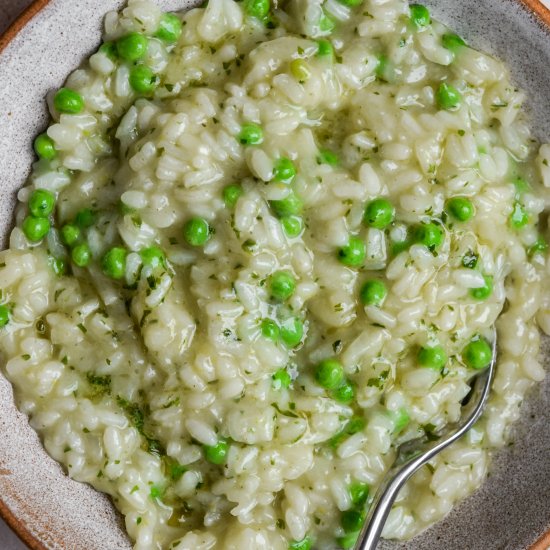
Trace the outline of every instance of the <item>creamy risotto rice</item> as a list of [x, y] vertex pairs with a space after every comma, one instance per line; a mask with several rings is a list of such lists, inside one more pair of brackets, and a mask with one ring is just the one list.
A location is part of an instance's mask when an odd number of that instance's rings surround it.
[[22, 188], [9, 250], [0, 253], [0, 343], [6, 375], [14, 385], [18, 402], [50, 453], [72, 477], [112, 496], [136, 549], [351, 549], [369, 502], [403, 441], [423, 435], [434, 438], [444, 425], [457, 420], [472, 376], [491, 361], [488, 340], [496, 323], [499, 335], [498, 367], [491, 399], [483, 418], [469, 434], [422, 469], [401, 492], [384, 529], [385, 538], [407, 539], [441, 518], [485, 480], [492, 450], [504, 445], [526, 392], [546, 375], [538, 360], [540, 329], [550, 333], [546, 224], [539, 219], [550, 199], [550, 147], [533, 140], [522, 107], [526, 95], [515, 87], [504, 64], [471, 48], [420, 6], [396, 0], [297, 0], [269, 4], [268, 0], [210, 0], [206, 6], [175, 15], [163, 13], [149, 0], [130, 0], [123, 12], [106, 14], [104, 45], [48, 99], [54, 123], [34, 142], [38, 158], [26, 187]]

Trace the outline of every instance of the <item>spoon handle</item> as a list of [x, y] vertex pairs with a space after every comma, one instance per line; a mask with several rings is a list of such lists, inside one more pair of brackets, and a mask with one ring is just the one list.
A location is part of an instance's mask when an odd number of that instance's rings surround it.
[[356, 546], [356, 550], [375, 550], [390, 511], [400, 489], [406, 481], [406, 479], [401, 480], [395, 477], [387, 479], [379, 489], [372, 504], [365, 522], [364, 530], [361, 534]]
[[379, 488], [377, 492], [367, 515], [363, 529], [359, 537], [355, 550], [375, 550], [384, 526], [396, 497], [403, 486], [414, 473], [430, 459], [422, 456], [401, 467], [393, 469]]
[[[355, 550], [375, 550], [384, 526], [399, 491], [413, 474], [440, 452], [462, 436], [471, 428], [481, 415], [489, 396], [492, 380], [494, 376], [494, 368], [496, 360], [496, 333], [493, 342], [493, 354], [491, 364], [485, 371], [480, 373], [476, 378], [469, 403], [464, 407], [465, 419], [464, 424], [458, 426], [439, 441], [430, 442], [420, 451], [413, 453], [406, 458], [402, 455], [398, 457], [398, 462], [389, 472], [377, 491], [356, 544]], [[399, 463], [401, 458], [405, 458], [403, 462]]]

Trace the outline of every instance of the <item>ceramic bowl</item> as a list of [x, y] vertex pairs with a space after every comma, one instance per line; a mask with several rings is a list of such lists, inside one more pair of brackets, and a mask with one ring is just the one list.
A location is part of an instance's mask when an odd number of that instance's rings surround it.
[[[121, 0], [38, 0], [0, 41], [0, 248], [5, 247], [11, 224], [16, 190], [24, 184], [33, 160], [32, 140], [46, 125], [48, 120], [44, 99], [48, 91], [59, 87], [69, 73], [96, 49], [100, 41], [102, 19], [107, 10], [121, 8]], [[529, 547], [538, 539], [537, 550], [550, 549], [550, 539], [543, 534], [550, 526], [550, 375], [523, 406], [522, 420], [515, 426], [513, 443], [496, 455], [489, 478], [482, 488], [456, 508], [445, 520], [406, 544], [383, 542], [379, 548], [386, 550], [517, 550]], [[43, 449], [38, 437], [15, 407], [11, 386], [0, 373], [0, 513], [31, 549], [82, 550], [125, 550], [131, 548], [121, 520], [107, 498], [86, 485], [71, 481]], [[425, 2], [436, 18], [448, 24], [477, 48], [494, 53], [508, 63], [518, 84], [527, 91], [534, 126], [539, 139], [550, 140], [550, 13], [534, 0], [430, 0]], [[185, 0], [164, 0], [159, 2], [166, 9], [181, 9], [193, 3]], [[550, 347], [545, 340], [543, 355], [546, 366], [550, 368]], [[11, 0], [0, 0], [0, 14], [16, 3]]]

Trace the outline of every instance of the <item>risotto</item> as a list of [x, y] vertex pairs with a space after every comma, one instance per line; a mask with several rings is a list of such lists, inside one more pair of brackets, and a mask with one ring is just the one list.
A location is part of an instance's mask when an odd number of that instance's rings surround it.
[[41, 436], [47, 451], [76, 479], [112, 496], [137, 550], [279, 549], [352, 548], [374, 492], [394, 460], [398, 444], [420, 436], [434, 438], [446, 424], [457, 420], [473, 374], [491, 362], [490, 338], [495, 324], [499, 334], [497, 373], [488, 409], [473, 430], [416, 474], [396, 501], [384, 530], [385, 538], [408, 539], [440, 519], [484, 481], [492, 451], [506, 443], [526, 392], [546, 375], [539, 361], [539, 328], [550, 333], [546, 223], [539, 219], [550, 199], [550, 145], [540, 145], [531, 136], [522, 107], [526, 95], [515, 87], [503, 63], [470, 48], [462, 38], [431, 18], [427, 8], [400, 0], [297, 0], [287, 2], [215, 0], [180, 14], [166, 14], [148, 0], [130, 0], [123, 12], [106, 14], [104, 45], [48, 99], [54, 123], [34, 142], [38, 157], [27, 186], [22, 189], [9, 249], [0, 254], [0, 342], [5, 374], [14, 385], [19, 406]]

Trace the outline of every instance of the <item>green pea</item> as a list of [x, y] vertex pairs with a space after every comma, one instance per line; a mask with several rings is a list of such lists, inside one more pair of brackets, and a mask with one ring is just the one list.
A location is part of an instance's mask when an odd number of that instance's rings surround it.
[[42, 189], [33, 190], [28, 202], [29, 210], [34, 217], [48, 217], [53, 212], [55, 204], [55, 196], [49, 191]]
[[359, 507], [363, 507], [366, 503], [368, 499], [370, 489], [368, 485], [364, 483], [359, 482], [355, 482], [350, 485], [348, 489], [350, 496], [353, 505]]
[[288, 271], [277, 271], [270, 276], [269, 279], [268, 286], [271, 298], [282, 302], [287, 300], [295, 293], [296, 283], [294, 276]]
[[61, 88], [56, 94], [54, 98], [54, 107], [59, 113], [68, 114], [78, 114], [84, 109], [84, 101], [81, 95], [77, 92], [68, 88]]
[[481, 301], [485, 300], [490, 297], [493, 291], [493, 276], [484, 276], [485, 283], [483, 287], [470, 289], [470, 295], [475, 299]]
[[84, 243], [74, 247], [71, 252], [71, 258], [74, 263], [75, 264], [80, 267], [85, 267], [90, 264], [91, 258], [91, 252], [89, 246]]
[[410, 7], [410, 19], [413, 25], [418, 29], [422, 29], [426, 27], [430, 24], [431, 20], [430, 13], [428, 9], [424, 6], [419, 4], [411, 4]]
[[291, 550], [311, 550], [313, 544], [312, 539], [308, 536], [305, 537], [305, 538], [299, 541], [294, 540], [289, 543], [288, 549]]
[[414, 230], [414, 238], [415, 242], [423, 245], [433, 251], [441, 246], [444, 241], [444, 231], [438, 224], [431, 222], [420, 225]]
[[337, 401], [341, 403], [346, 404], [350, 403], [355, 397], [355, 393], [354, 386], [350, 382], [346, 381], [342, 385], [335, 389], [331, 391], [331, 396]]
[[394, 434], [400, 433], [404, 429], [405, 429], [410, 422], [410, 416], [407, 410], [401, 407], [398, 411], [390, 413], [394, 424]]
[[182, 33], [182, 22], [175, 14], [169, 13], [165, 13], [161, 18], [158, 30], [156, 31], [155, 36], [165, 42], [169, 43], [173, 43], [177, 42]]
[[436, 93], [436, 100], [438, 105], [441, 109], [448, 110], [453, 110], [459, 107], [462, 99], [460, 92], [456, 88], [451, 85], [446, 83], [441, 83]]
[[396, 256], [402, 252], [408, 249], [411, 245], [412, 244], [410, 240], [406, 239], [402, 241], [394, 241], [391, 246], [391, 252], [393, 256]]
[[92, 209], [86, 208], [79, 211], [76, 216], [75, 220], [77, 225], [82, 228], [89, 228], [95, 223], [96, 219], [96, 214]]
[[529, 248], [529, 256], [533, 256], [537, 254], [545, 254], [548, 249], [548, 244], [544, 238], [543, 237], [539, 237], [535, 243]]
[[230, 184], [223, 189], [223, 199], [225, 204], [227, 208], [232, 209], [235, 207], [238, 200], [243, 194], [243, 188], [238, 184]]
[[348, 533], [342, 537], [340, 537], [336, 540], [339, 546], [342, 550], [350, 550], [354, 548], [357, 542], [360, 532], [358, 531], [356, 532]]
[[334, 49], [331, 42], [327, 40], [318, 40], [317, 42], [318, 48], [317, 55], [320, 57], [331, 57], [331, 59], [334, 55]]
[[303, 322], [299, 318], [291, 317], [282, 322], [280, 328], [281, 339], [287, 348], [292, 348], [297, 347], [302, 341], [304, 330]]
[[349, 420], [345, 427], [345, 433], [352, 435], [361, 431], [364, 429], [366, 424], [364, 418], [357, 416], [352, 416]]
[[317, 159], [319, 164], [327, 164], [333, 166], [339, 165], [340, 161], [339, 157], [333, 152], [327, 149], [323, 149], [325, 150], [321, 150]]
[[529, 220], [529, 216], [524, 207], [517, 201], [514, 203], [514, 207], [509, 219], [510, 226], [515, 229], [519, 229], [523, 227], [528, 224]]
[[293, 76], [298, 82], [303, 84], [310, 79], [311, 75], [311, 70], [308, 63], [303, 59], [299, 58], [294, 60], [290, 62], [290, 71]]
[[98, 51], [102, 53], [106, 56], [112, 61], [116, 60], [118, 56], [117, 48], [115, 43], [111, 42], [104, 42], [100, 47]]
[[303, 202], [295, 193], [291, 191], [284, 199], [270, 201], [271, 206], [278, 217], [285, 217], [293, 215], [301, 215], [303, 208]]
[[42, 240], [49, 233], [50, 229], [50, 223], [48, 219], [40, 217], [29, 216], [23, 221], [22, 228], [23, 232], [29, 241], [34, 242], [38, 242]]
[[386, 199], [380, 198], [369, 202], [365, 209], [363, 220], [366, 225], [378, 229], [384, 229], [395, 220], [395, 209], [391, 203]]
[[347, 422], [343, 430], [342, 429], [339, 433], [332, 437], [329, 443], [331, 447], [336, 448], [349, 436], [359, 432], [363, 430], [365, 426], [365, 421], [362, 417], [354, 416]]
[[0, 328], [1, 328], [5, 327], [8, 323], [10, 319], [10, 312], [7, 306], [5, 305], [0, 305]]
[[417, 359], [419, 364], [424, 367], [430, 368], [438, 370], [444, 367], [447, 362], [448, 358], [446, 353], [443, 347], [439, 345], [434, 346], [426, 347], [421, 347], [418, 353]]
[[485, 339], [479, 338], [472, 341], [466, 345], [462, 352], [462, 358], [467, 367], [474, 369], [484, 369], [491, 363], [492, 357], [492, 349]]
[[449, 50], [454, 53], [458, 52], [462, 47], [466, 46], [465, 41], [459, 36], [455, 34], [449, 34], [451, 33], [442, 35], [442, 43], [443, 47]]
[[472, 203], [468, 198], [464, 197], [453, 197], [447, 201], [446, 206], [448, 212], [457, 220], [463, 222], [467, 221], [474, 215], [475, 211], [474, 207]]
[[140, 251], [140, 256], [144, 265], [151, 268], [155, 269], [161, 267], [165, 267], [166, 263], [166, 258], [164, 253], [162, 249], [156, 246], [150, 246], [152, 247], [145, 248]]
[[273, 387], [275, 390], [286, 389], [291, 385], [292, 379], [290, 375], [286, 369], [283, 368], [278, 370], [274, 373], [272, 377], [273, 381]]
[[245, 0], [243, 4], [245, 13], [250, 16], [260, 19], [264, 19], [269, 14], [270, 8], [270, 0]]
[[346, 533], [353, 533], [360, 530], [364, 521], [364, 514], [357, 510], [353, 510], [342, 511], [341, 518], [341, 523], [342, 527]]
[[295, 238], [299, 236], [302, 232], [303, 228], [303, 220], [298, 216], [287, 216], [280, 219], [284, 231], [288, 238]]
[[133, 90], [140, 94], [151, 94], [158, 87], [159, 80], [156, 74], [148, 67], [144, 65], [139, 65], [132, 68], [129, 77], [130, 84]]
[[127, 251], [123, 248], [119, 247], [114, 247], [107, 252], [103, 257], [102, 262], [102, 269], [105, 275], [114, 279], [121, 279], [124, 277], [126, 270]]
[[75, 225], [68, 224], [61, 227], [61, 238], [64, 243], [68, 246], [72, 247], [77, 243], [81, 236], [81, 232], [80, 228]]
[[276, 342], [278, 341], [280, 334], [280, 329], [277, 323], [271, 319], [267, 318], [262, 320], [261, 325], [261, 332], [263, 337]]
[[273, 172], [273, 176], [276, 181], [280, 181], [285, 183], [289, 183], [293, 180], [296, 175], [296, 169], [294, 163], [289, 159], [285, 157], [281, 157], [275, 163]]
[[363, 305], [376, 306], [378, 307], [382, 305], [387, 295], [387, 287], [383, 282], [376, 279], [365, 282], [361, 288], [360, 293], [360, 300]]
[[334, 29], [336, 25], [333, 19], [323, 12], [319, 20], [319, 29], [323, 32], [327, 33], [331, 33]]
[[348, 435], [343, 431], [341, 431], [331, 438], [328, 442], [328, 443], [333, 449], [337, 449], [348, 437]]
[[316, 380], [323, 388], [331, 390], [338, 388], [344, 382], [344, 371], [340, 362], [335, 359], [325, 359], [319, 363], [316, 369], [315, 376]]
[[40, 135], [35, 139], [34, 144], [34, 149], [37, 155], [41, 158], [47, 160], [51, 160], [55, 158], [57, 154], [54, 141], [45, 133]]
[[66, 274], [67, 272], [67, 266], [65, 260], [61, 258], [51, 258], [50, 261], [50, 265], [56, 276], [60, 277]]
[[253, 146], [258, 145], [262, 143], [264, 138], [262, 129], [259, 125], [252, 123], [245, 123], [241, 128], [238, 138], [241, 144], [249, 146]]
[[188, 244], [194, 247], [202, 246], [210, 239], [210, 227], [208, 223], [205, 219], [196, 217], [198, 218], [193, 218], [186, 222], [183, 229], [184, 238]]
[[342, 264], [351, 267], [360, 267], [364, 263], [366, 255], [366, 245], [359, 237], [350, 237], [348, 243], [338, 251], [338, 258]]
[[118, 55], [124, 60], [130, 62], [135, 62], [143, 58], [147, 54], [148, 48], [148, 38], [141, 33], [133, 32], [124, 36], [117, 40], [116, 44]]
[[206, 460], [211, 463], [216, 465], [220, 465], [225, 463], [229, 449], [229, 445], [227, 441], [221, 438], [214, 446], [204, 446], [205, 456]]

